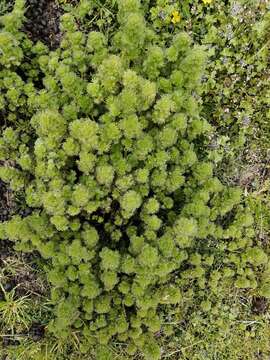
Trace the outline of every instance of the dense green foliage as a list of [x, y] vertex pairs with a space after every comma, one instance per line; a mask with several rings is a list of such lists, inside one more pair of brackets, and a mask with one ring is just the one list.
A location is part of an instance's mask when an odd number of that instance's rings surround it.
[[[193, 25], [198, 35], [188, 34], [188, 27], [170, 20], [177, 6], [166, 1], [119, 0], [113, 5], [114, 23], [109, 32], [103, 23], [90, 31], [82, 31], [85, 18], [97, 12], [97, 4], [82, 0], [75, 12], [63, 14], [61, 26], [64, 33], [60, 48], [51, 52], [41, 43], [33, 44], [21, 30], [24, 19], [24, 1], [16, 0], [13, 12], [1, 17], [0, 49], [4, 49], [0, 58], [0, 118], [5, 121], [0, 142], [0, 178], [6, 182], [32, 212], [26, 218], [16, 215], [9, 221], [1, 224], [0, 235], [15, 242], [15, 250], [26, 252], [38, 251], [47, 262], [48, 280], [51, 285], [51, 301], [54, 305], [54, 318], [47, 327], [56, 337], [64, 339], [78, 329], [81, 336], [80, 352], [86, 353], [98, 344], [106, 345], [112, 340], [127, 344], [127, 353], [133, 356], [139, 348], [147, 359], [159, 359], [161, 354], [156, 335], [161, 332], [166, 336], [176, 333], [184, 344], [200, 342], [204, 335], [206, 346], [201, 352], [182, 354], [193, 359], [213, 358], [212, 338], [219, 334], [226, 336], [231, 329], [227, 321], [233, 321], [234, 335], [246, 330], [243, 324], [234, 325], [240, 310], [233, 302], [233, 296], [243, 289], [254, 296], [270, 297], [270, 262], [262, 241], [256, 239], [256, 205], [252, 200], [244, 202], [241, 188], [229, 186], [216, 177], [217, 163], [222, 161], [224, 149], [213, 146], [213, 140], [221, 147], [228, 141], [234, 142], [233, 148], [243, 144], [241, 121], [260, 109], [266, 112], [267, 98], [263, 96], [250, 108], [249, 94], [238, 94], [237, 100], [243, 98], [242, 110], [238, 115], [239, 103], [235, 104], [233, 116], [225, 120], [227, 101], [239, 91], [233, 87], [222, 96], [217, 94], [225, 88], [218, 80], [239, 60], [238, 42], [222, 50], [226, 44], [215, 30], [216, 22], [226, 26], [225, 13], [208, 15], [202, 27], [199, 14]], [[242, 46], [251, 39], [254, 44], [253, 54], [247, 53], [246, 63], [256, 67], [254, 83], [267, 62], [267, 47], [264, 47], [267, 17], [250, 34], [239, 32]], [[173, 322], [188, 321], [186, 331], [174, 330]], [[188, 19], [190, 15], [187, 1], [180, 10]], [[228, 126], [237, 119], [228, 137], [224, 135]], [[202, 15], [205, 8], [200, 3], [195, 10]], [[255, 43], [257, 33], [262, 34], [261, 42]], [[258, 333], [267, 332], [262, 325]], [[231, 62], [223, 62], [223, 57], [229, 58]], [[267, 93], [266, 80], [263, 89]]]

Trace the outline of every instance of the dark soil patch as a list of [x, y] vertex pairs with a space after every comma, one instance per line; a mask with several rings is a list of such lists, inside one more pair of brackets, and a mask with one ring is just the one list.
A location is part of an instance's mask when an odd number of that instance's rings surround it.
[[[40, 324], [36, 323], [33, 323], [31, 327], [27, 333], [19, 333], [14, 336], [14, 334], [6, 334], [2, 337], [2, 341], [1, 341], [3, 348], [7, 348], [11, 346], [16, 346], [20, 345], [20, 341], [24, 339], [30, 339], [34, 341], [39, 341], [43, 339], [45, 335], [45, 325]], [[5, 358], [6, 357], [0, 357], [0, 360], [6, 360], [10, 359], [9, 357]]]
[[27, 10], [25, 16], [26, 14], [27, 21], [25, 25], [25, 31], [28, 35], [30, 39], [34, 41], [34, 42], [41, 41], [47, 45], [50, 49], [54, 49], [58, 47], [60, 43], [62, 35], [60, 28], [60, 18], [63, 13], [59, 5], [55, 0], [27, 0], [26, 3]]
[[29, 331], [29, 334], [33, 340], [38, 341], [42, 339], [44, 337], [45, 333], [45, 326], [37, 323], [33, 323]]
[[28, 295], [26, 294], [31, 294], [31, 296], [41, 295], [45, 295], [47, 292], [47, 290], [45, 286], [46, 284], [34, 270], [29, 266], [22, 268], [22, 271], [15, 275], [13, 279], [16, 285], [16, 294], [18, 297]]
[[[18, 340], [11, 336], [7, 336], [3, 337], [2, 343], [3, 347], [14, 346], [18, 346], [20, 344], [19, 340]], [[10, 358], [6, 357], [3, 359], [7, 360]]]
[[[46, 296], [48, 290], [46, 284], [46, 282], [35, 268], [35, 263], [39, 258], [39, 254], [23, 254], [17, 253], [13, 250], [12, 243], [8, 241], [4, 241], [0, 240], [0, 267], [3, 276], [2, 281], [2, 285], [6, 292], [10, 292], [11, 290], [15, 289], [15, 293], [17, 298], [28, 295], [31, 295], [31, 297], [40, 296]], [[1, 298], [1, 291], [0, 296]]]
[[252, 301], [252, 311], [253, 313], [258, 315], [265, 314], [267, 312], [269, 305], [267, 299], [263, 297], [254, 297]]
[[0, 240], [0, 268], [2, 268], [4, 264], [4, 260], [10, 256], [11, 254], [12, 256], [13, 250], [12, 245], [13, 245], [10, 241], [6, 240]]
[[3, 222], [9, 220], [14, 212], [15, 207], [15, 203], [13, 194], [12, 192], [5, 183], [0, 180], [0, 222]]

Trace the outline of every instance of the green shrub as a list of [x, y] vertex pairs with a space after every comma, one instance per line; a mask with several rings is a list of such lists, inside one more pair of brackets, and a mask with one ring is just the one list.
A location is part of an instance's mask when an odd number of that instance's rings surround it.
[[[66, 13], [62, 19], [63, 38], [60, 48], [50, 53], [41, 43], [33, 46], [19, 30], [23, 16], [23, 1], [17, 1], [14, 12], [3, 20], [4, 28], [0, 35], [0, 44], [9, 44], [0, 64], [1, 103], [8, 122], [0, 140], [0, 158], [4, 161], [9, 160], [0, 171], [0, 178], [9, 182], [14, 191], [22, 194], [32, 214], [24, 218], [15, 215], [11, 221], [1, 224], [1, 237], [13, 240], [18, 251], [37, 251], [50, 263], [48, 275], [52, 288], [51, 298], [55, 306], [55, 318], [48, 328], [58, 337], [67, 337], [71, 328], [80, 329], [89, 347], [98, 343], [105, 345], [112, 339], [129, 344], [128, 351], [132, 354], [140, 348], [148, 359], [158, 359], [161, 353], [154, 336], [162, 327], [167, 312], [177, 313], [177, 308], [186, 296], [203, 292], [201, 307], [207, 314], [220, 289], [248, 288], [258, 292], [266, 286], [268, 280], [260, 274], [269, 272], [268, 256], [253, 243], [254, 236], [253, 221], [249, 211], [241, 202], [241, 189], [228, 188], [214, 176], [215, 166], [208, 148], [212, 132], [211, 126], [200, 114], [200, 95], [203, 90], [201, 82], [208, 54], [206, 48], [194, 45], [187, 33], [179, 31], [176, 23], [171, 32], [160, 35], [160, 29], [148, 14], [154, 14], [156, 8], [146, 1], [141, 5], [138, 0], [117, 0], [117, 30], [108, 37], [98, 31], [82, 32], [78, 29], [76, 16], [84, 16], [81, 3], [78, 14]], [[15, 94], [9, 94], [10, 82], [17, 85]]]

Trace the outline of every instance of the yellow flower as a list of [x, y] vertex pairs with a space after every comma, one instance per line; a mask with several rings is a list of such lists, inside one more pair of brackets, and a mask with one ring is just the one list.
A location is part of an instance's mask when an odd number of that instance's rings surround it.
[[179, 23], [181, 19], [181, 17], [178, 11], [173, 11], [172, 14], [172, 20], [171, 20], [173, 24]]
[[212, 0], [202, 0], [204, 4], [211, 4], [212, 2]]

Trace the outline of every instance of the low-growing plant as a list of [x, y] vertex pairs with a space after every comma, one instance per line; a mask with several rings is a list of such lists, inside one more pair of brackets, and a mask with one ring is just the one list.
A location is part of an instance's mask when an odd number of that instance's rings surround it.
[[15, 289], [13, 289], [9, 292], [6, 291], [0, 282], [0, 287], [2, 294], [3, 292], [4, 299], [0, 301], [0, 309], [2, 329], [6, 330], [11, 331], [11, 336], [15, 335], [14, 334], [14, 328], [19, 326], [23, 330], [27, 329], [29, 325], [30, 321], [30, 314], [29, 301], [27, 295], [16, 299]]
[[[155, 335], [161, 331], [171, 332], [171, 328], [164, 325], [167, 315], [177, 318], [186, 298], [199, 297], [201, 311], [207, 314], [218, 301], [219, 291], [225, 293], [233, 288], [246, 289], [255, 294], [270, 297], [269, 262], [267, 254], [254, 240], [253, 218], [248, 207], [242, 201], [242, 189], [226, 187], [214, 174], [215, 158], [209, 149], [213, 128], [201, 113], [200, 96], [203, 91], [202, 78], [209, 53], [206, 47], [195, 45], [187, 33], [179, 30], [177, 21], [170, 22], [170, 30], [161, 34], [159, 24], [154, 20], [156, 8], [149, 1], [117, 0], [117, 25], [113, 34], [94, 31], [86, 33], [79, 30], [77, 23], [97, 5], [82, 0], [74, 13], [63, 14], [61, 26], [64, 36], [59, 48], [51, 53], [40, 42], [34, 46], [20, 30], [23, 22], [24, 1], [17, 0], [13, 12], [2, 18], [3, 29], [0, 34], [0, 47], [6, 46], [0, 61], [1, 114], [7, 123], [0, 140], [0, 159], [5, 163], [0, 169], [0, 178], [24, 199], [32, 213], [24, 218], [17, 215], [0, 226], [1, 238], [13, 240], [18, 251], [30, 252], [36, 249], [48, 263], [48, 279], [52, 286], [51, 299], [55, 306], [55, 317], [47, 328], [58, 337], [67, 338], [76, 328], [81, 335], [80, 352], [85, 353], [98, 344], [106, 345], [113, 339], [127, 344], [127, 353], [132, 355], [141, 349], [146, 359], [160, 359], [160, 350]], [[197, 320], [194, 312], [189, 318]]]
[[215, 149], [214, 153], [217, 160], [221, 152], [223, 156], [223, 161], [221, 165], [221, 171], [227, 173], [227, 178], [229, 182], [238, 175], [235, 168], [235, 160], [237, 160], [237, 170], [241, 166], [241, 162], [245, 162], [245, 151], [247, 147], [254, 152], [259, 146], [262, 157], [266, 157], [269, 144], [267, 139], [269, 119], [269, 89], [268, 85], [269, 71], [269, 52], [270, 48], [269, 35], [270, 24], [269, 3], [262, 1], [233, 0], [226, 2], [213, 1], [206, 11], [200, 11], [200, 3], [193, 5], [184, 25], [193, 35], [196, 40], [210, 48], [211, 55], [204, 78], [203, 105], [202, 113], [214, 126], [220, 137], [213, 136], [210, 146]]

